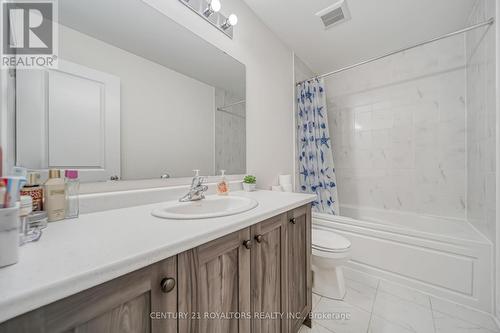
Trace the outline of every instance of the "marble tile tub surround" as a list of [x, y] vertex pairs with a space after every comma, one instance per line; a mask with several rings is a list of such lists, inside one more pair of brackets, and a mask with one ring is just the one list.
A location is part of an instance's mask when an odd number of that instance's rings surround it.
[[[495, 205], [496, 199], [495, 187], [496, 171], [496, 127], [495, 66], [495, 31], [494, 27], [473, 30], [466, 34], [467, 96], [467, 175], [468, 182], [467, 187], [467, 217], [469, 221], [495, 244], [495, 219], [496, 209]], [[495, 0], [477, 0], [469, 18], [469, 24], [474, 24], [487, 19], [495, 12]]]
[[343, 204], [405, 211], [463, 219], [466, 217], [466, 77], [464, 35], [459, 35], [414, 49], [326, 78], [330, 127], [333, 139], [333, 146], [340, 200]]
[[224, 108], [227, 112], [218, 111], [217, 108], [234, 103], [242, 101], [242, 97], [235, 96], [229, 92], [219, 88], [215, 88], [215, 95], [215, 171], [218, 176], [221, 169], [225, 169], [227, 174], [244, 174], [246, 170], [246, 120], [245, 103]]
[[[313, 313], [316, 317], [313, 321], [313, 330], [303, 326], [299, 333], [473, 333], [500, 333], [500, 330], [490, 315], [439, 299], [399, 285], [367, 275], [346, 271], [346, 284], [347, 292], [346, 297], [343, 301], [333, 300], [313, 293]], [[320, 316], [325, 313], [346, 313], [350, 315], [350, 319], [327, 319]]]

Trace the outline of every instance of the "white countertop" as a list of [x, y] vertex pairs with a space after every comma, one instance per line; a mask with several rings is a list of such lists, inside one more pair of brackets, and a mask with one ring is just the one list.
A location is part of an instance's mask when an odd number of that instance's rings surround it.
[[265, 191], [247, 192], [233, 192], [229, 195], [247, 196], [257, 200], [260, 204], [252, 210], [236, 215], [211, 219], [175, 221], [156, 218], [150, 214], [154, 208], [162, 207], [161, 203], [111, 210], [81, 215], [78, 219], [49, 223], [49, 227], [45, 229], [42, 238], [37, 242], [20, 247], [20, 261], [16, 264], [0, 269], [0, 322], [40, 307], [172, 256], [207, 242], [305, 204], [314, 200], [315, 195]]

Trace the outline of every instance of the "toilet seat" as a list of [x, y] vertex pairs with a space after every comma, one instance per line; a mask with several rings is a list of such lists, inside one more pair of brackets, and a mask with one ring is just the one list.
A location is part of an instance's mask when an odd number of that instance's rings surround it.
[[340, 235], [330, 231], [322, 229], [312, 228], [312, 248], [314, 252], [324, 253], [325, 257], [329, 254], [342, 253], [349, 251], [351, 246], [351, 242], [347, 239]]

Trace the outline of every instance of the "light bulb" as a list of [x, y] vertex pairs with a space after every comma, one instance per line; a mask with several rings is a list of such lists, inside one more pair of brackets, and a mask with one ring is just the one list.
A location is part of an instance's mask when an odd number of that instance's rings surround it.
[[228, 18], [228, 22], [231, 26], [235, 26], [237, 24], [238, 20], [237, 16], [234, 14], [230, 14]]
[[221, 8], [221, 4], [219, 0], [210, 0], [207, 7], [203, 13], [207, 18], [213, 14], [214, 12], [218, 12]]
[[211, 0], [210, 2], [210, 6], [213, 12], [219, 12], [221, 8], [221, 4], [219, 0]]
[[236, 15], [234, 14], [230, 14], [229, 16], [221, 27], [223, 30], [227, 30], [228, 28], [237, 24], [238, 19]]

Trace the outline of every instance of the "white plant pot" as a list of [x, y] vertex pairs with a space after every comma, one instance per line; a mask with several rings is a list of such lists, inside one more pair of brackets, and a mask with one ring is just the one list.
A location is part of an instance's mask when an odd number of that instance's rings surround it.
[[247, 192], [251, 192], [256, 190], [256, 184], [253, 184], [243, 183], [243, 189]]

